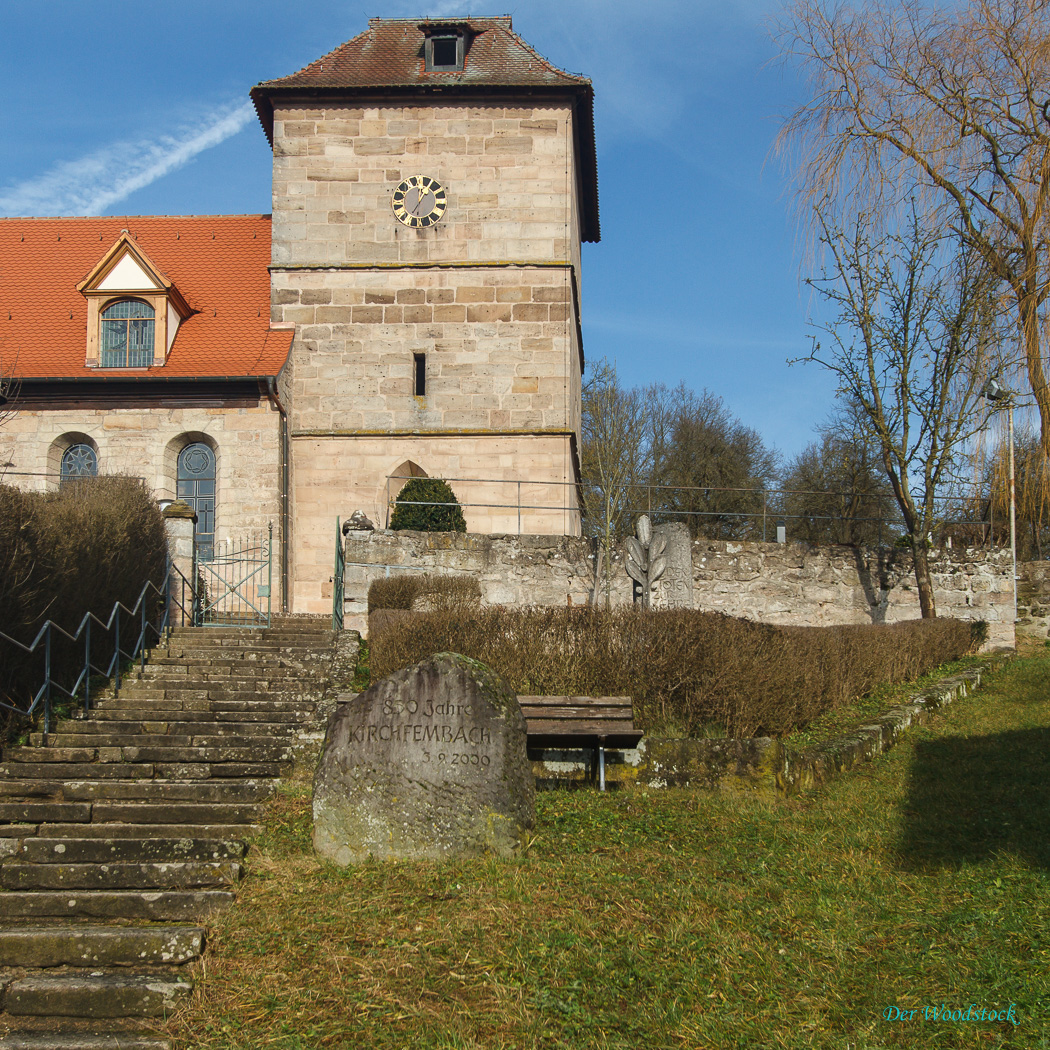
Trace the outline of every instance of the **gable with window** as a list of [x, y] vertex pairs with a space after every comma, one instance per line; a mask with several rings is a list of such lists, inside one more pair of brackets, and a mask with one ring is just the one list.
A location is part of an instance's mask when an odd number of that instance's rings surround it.
[[164, 366], [180, 325], [193, 312], [173, 283], [150, 260], [126, 231], [77, 287], [88, 302], [86, 364], [90, 367], [113, 369], [138, 369]]

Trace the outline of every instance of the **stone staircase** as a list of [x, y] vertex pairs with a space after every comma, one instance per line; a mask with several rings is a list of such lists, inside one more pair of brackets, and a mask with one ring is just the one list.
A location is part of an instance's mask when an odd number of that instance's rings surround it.
[[206, 919], [233, 903], [248, 841], [258, 829], [265, 801], [300, 747], [314, 745], [323, 731], [324, 699], [343, 650], [325, 617], [275, 617], [270, 629], [216, 628], [176, 629], [165, 648], [155, 650], [144, 672], [126, 678], [118, 697], [103, 698], [87, 718], [61, 720], [51, 734], [32, 733], [29, 746], [6, 748], [0, 762], [0, 1050], [161, 1050], [170, 1040], [149, 1032], [145, 1018], [161, 1018], [192, 991], [191, 964], [204, 950]]

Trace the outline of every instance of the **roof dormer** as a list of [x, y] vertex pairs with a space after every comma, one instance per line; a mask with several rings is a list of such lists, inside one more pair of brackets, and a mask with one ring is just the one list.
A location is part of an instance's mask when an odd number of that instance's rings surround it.
[[193, 312], [176, 287], [148, 257], [128, 231], [123, 231], [120, 237], [76, 288], [87, 299], [86, 363], [88, 367], [113, 368], [139, 368], [163, 366], [174, 342], [180, 324]]

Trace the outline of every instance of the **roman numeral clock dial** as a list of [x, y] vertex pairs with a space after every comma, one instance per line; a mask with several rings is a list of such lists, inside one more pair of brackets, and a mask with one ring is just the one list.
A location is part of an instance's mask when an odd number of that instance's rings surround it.
[[424, 175], [413, 175], [401, 182], [394, 191], [392, 198], [392, 206], [395, 216], [402, 224], [411, 228], [424, 228], [436, 224], [444, 214], [447, 203], [445, 189], [434, 179]]

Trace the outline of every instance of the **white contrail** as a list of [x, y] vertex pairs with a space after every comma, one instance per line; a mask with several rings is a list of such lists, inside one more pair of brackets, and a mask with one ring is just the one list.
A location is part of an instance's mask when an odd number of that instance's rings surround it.
[[109, 207], [186, 163], [201, 152], [224, 141], [241, 130], [253, 118], [254, 110], [250, 102], [211, 115], [202, 126], [198, 124], [178, 134], [136, 143], [117, 143], [75, 161], [63, 162], [41, 176], [0, 190], [0, 216], [100, 215]]

